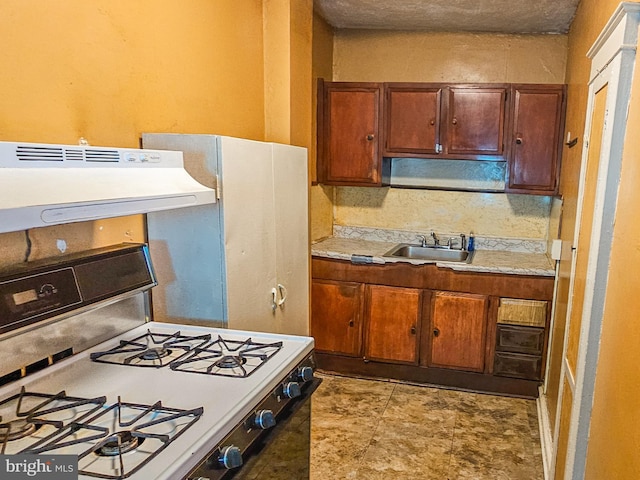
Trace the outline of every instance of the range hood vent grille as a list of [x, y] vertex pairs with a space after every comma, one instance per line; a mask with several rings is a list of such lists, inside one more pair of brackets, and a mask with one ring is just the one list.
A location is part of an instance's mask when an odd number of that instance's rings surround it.
[[84, 159], [84, 151], [81, 149], [70, 148], [66, 148], [65, 151], [65, 158], [66, 160], [77, 161], [83, 161]]
[[118, 150], [81, 148], [42, 147], [36, 146], [17, 145], [16, 150], [17, 158], [21, 161], [66, 161], [64, 160], [77, 161], [106, 162], [120, 162], [120, 154]]
[[120, 158], [119, 152], [116, 150], [103, 150], [86, 149], [85, 152], [86, 157], [86, 161], [107, 162], [119, 162]]
[[48, 147], [32, 146], [18, 145], [16, 149], [16, 153], [18, 160], [23, 161], [63, 161], [64, 157], [63, 148], [55, 147]]

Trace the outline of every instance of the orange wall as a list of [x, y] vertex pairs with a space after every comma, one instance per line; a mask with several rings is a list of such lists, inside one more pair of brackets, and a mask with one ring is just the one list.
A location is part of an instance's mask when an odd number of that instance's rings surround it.
[[572, 138], [578, 138], [578, 145], [572, 148], [564, 146], [560, 184], [560, 192], [563, 198], [563, 208], [561, 225], [562, 257], [560, 261], [554, 325], [552, 336], [547, 395], [548, 412], [553, 429], [558, 401], [563, 348], [566, 322], [567, 305], [569, 293], [569, 278], [571, 270], [571, 248], [573, 241], [576, 217], [578, 190], [587, 102], [590, 60], [585, 56], [618, 4], [618, 0], [581, 0], [569, 33], [566, 79], [568, 86], [568, 99], [565, 132], [570, 132]]
[[[316, 181], [316, 165], [317, 119], [315, 115], [317, 105], [316, 86], [317, 78], [331, 79], [333, 66], [333, 44], [334, 30], [320, 17], [314, 14], [313, 23], [313, 57], [312, 66], [313, 70], [312, 107], [314, 113], [312, 120], [313, 143], [310, 151], [311, 173], [311, 180]], [[332, 235], [333, 217], [333, 206], [332, 202], [334, 190], [332, 186], [314, 185], [310, 191], [310, 207], [311, 213], [310, 217], [311, 225], [310, 237], [312, 241], [327, 237]]]
[[261, 139], [264, 133], [263, 86], [262, 2], [258, 0], [239, 1], [229, 0], [176, 2], [168, 0], [144, 0], [133, 2], [105, 0], [58, 0], [52, 3], [33, 0], [4, 0], [0, 20], [0, 63], [5, 66], [0, 73], [0, 136], [2, 140], [74, 143], [82, 136], [94, 145], [137, 146], [140, 132], [147, 131], [194, 132], [219, 133]]
[[[284, 108], [286, 122], [269, 124], [269, 136], [308, 147], [311, 142], [311, 0], [191, 0], [185, 3], [166, 0], [139, 0], [134, 2], [105, 0], [58, 0], [51, 2], [32, 0], [3, 0], [0, 22], [0, 140], [75, 144], [81, 136], [94, 145], [138, 147], [141, 132], [213, 133], [261, 140], [265, 138], [267, 111], [265, 103], [265, 63], [274, 57], [284, 58], [284, 64], [270, 64], [269, 86], [277, 109]], [[71, 251], [127, 240], [140, 241], [144, 239], [143, 225], [139, 216], [112, 222], [79, 224], [33, 230], [33, 258], [58, 253], [57, 240], [64, 240]], [[0, 235], [0, 266], [22, 258], [24, 249], [23, 232]], [[265, 32], [263, 10], [274, 6], [286, 11], [286, 19]], [[277, 44], [266, 44], [264, 39], [284, 38]]]

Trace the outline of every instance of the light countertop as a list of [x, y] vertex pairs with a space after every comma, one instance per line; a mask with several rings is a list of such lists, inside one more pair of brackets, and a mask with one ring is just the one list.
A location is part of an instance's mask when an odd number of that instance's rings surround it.
[[371, 263], [378, 264], [384, 264], [402, 262], [418, 265], [434, 263], [439, 267], [448, 268], [459, 271], [465, 271], [522, 275], [555, 276], [555, 265], [546, 253], [537, 253], [503, 250], [476, 250], [470, 263], [442, 262], [385, 257], [383, 255], [400, 242], [377, 241], [358, 238], [330, 237], [312, 244], [311, 250], [314, 257], [337, 259], [350, 261], [353, 255], [371, 256]]

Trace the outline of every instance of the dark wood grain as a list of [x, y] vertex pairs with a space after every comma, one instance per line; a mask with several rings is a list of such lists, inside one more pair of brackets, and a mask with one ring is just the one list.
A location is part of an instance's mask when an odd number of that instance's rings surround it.
[[504, 144], [505, 131], [507, 124], [506, 119], [507, 105], [506, 105], [508, 85], [499, 84], [488, 86], [457, 86], [448, 88], [445, 153], [450, 156], [489, 156], [496, 160], [504, 158], [505, 149]]
[[319, 118], [323, 122], [318, 130], [322, 146], [319, 150], [319, 181], [324, 184], [378, 186], [389, 181], [390, 160], [383, 161], [379, 142], [382, 102], [382, 85], [377, 83], [325, 82], [319, 92], [322, 96], [317, 105], [323, 110]]
[[549, 277], [456, 271], [446, 268], [439, 268], [433, 264], [417, 265], [406, 263], [355, 265], [347, 261], [312, 257], [312, 277], [320, 279], [328, 279], [413, 288], [471, 293], [512, 298], [520, 298], [536, 300], [551, 300], [553, 296], [554, 277]]
[[507, 190], [511, 192], [530, 193], [549, 195], [557, 192], [561, 158], [566, 106], [566, 87], [562, 85], [512, 85], [513, 107], [514, 112], [511, 139], [511, 152], [508, 162], [508, 185]]
[[447, 292], [435, 292], [432, 302], [430, 329], [432, 333], [430, 356], [428, 366], [482, 372], [484, 371], [488, 299], [485, 295], [481, 295]]
[[529, 398], [537, 398], [539, 381], [496, 376], [479, 373], [457, 370], [436, 368], [384, 362], [368, 361], [359, 358], [321, 353], [316, 353], [317, 366], [320, 370], [369, 378], [396, 379], [429, 385], [438, 385], [472, 391], [488, 393], [497, 393], [505, 395]]
[[421, 323], [421, 290], [416, 289], [370, 285], [366, 286], [366, 314], [367, 324], [365, 336], [365, 358], [395, 361], [417, 364], [418, 358], [418, 346], [419, 330]]
[[362, 354], [362, 312], [364, 303], [364, 285], [360, 283], [325, 280], [312, 280], [311, 334], [315, 340], [315, 348], [320, 351], [325, 351], [357, 356]]
[[384, 86], [385, 101], [384, 108], [384, 141], [383, 156], [405, 156], [425, 154], [437, 155], [436, 144], [440, 144], [442, 93], [442, 87], [431, 84], [405, 84], [389, 83]]

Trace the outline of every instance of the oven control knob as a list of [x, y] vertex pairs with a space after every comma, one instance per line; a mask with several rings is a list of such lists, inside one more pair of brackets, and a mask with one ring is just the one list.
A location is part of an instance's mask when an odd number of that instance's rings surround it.
[[284, 396], [290, 399], [292, 399], [301, 395], [300, 385], [296, 382], [288, 382], [283, 385], [283, 392]]
[[229, 446], [221, 447], [218, 459], [219, 464], [227, 469], [239, 468], [238, 467], [242, 466], [243, 462], [241, 451], [238, 447], [231, 445]]
[[265, 430], [274, 427], [276, 424], [275, 418], [273, 412], [270, 410], [259, 410], [255, 412], [254, 425], [259, 428]]
[[300, 367], [298, 372], [298, 376], [301, 381], [306, 382], [311, 381], [313, 378], [313, 368], [309, 366], [302, 366], [304, 367]]

